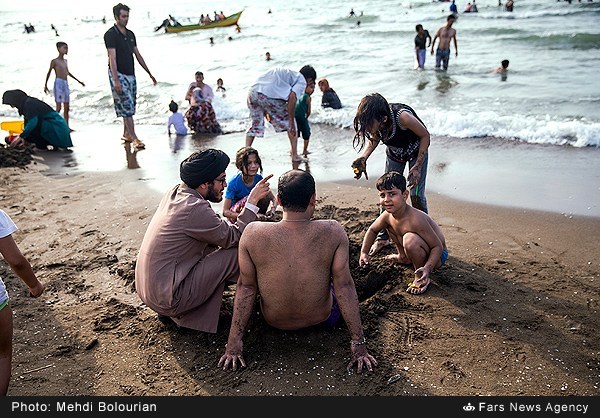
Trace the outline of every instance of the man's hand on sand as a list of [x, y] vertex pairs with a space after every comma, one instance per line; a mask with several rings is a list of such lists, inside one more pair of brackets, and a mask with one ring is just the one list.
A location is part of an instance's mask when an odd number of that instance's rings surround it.
[[238, 367], [238, 360], [241, 367], [246, 367], [246, 364], [243, 358], [241, 350], [237, 350], [230, 352], [226, 350], [225, 354], [221, 357], [219, 361], [218, 366], [223, 368], [223, 370], [227, 370], [231, 364], [231, 366], [233, 371], [236, 371]]
[[361, 373], [364, 366], [369, 372], [373, 371], [373, 367], [377, 366], [377, 362], [375, 358], [367, 352], [365, 345], [351, 345], [352, 355], [352, 359], [347, 366], [347, 370], [350, 371], [353, 367], [354, 363], [358, 364], [357, 365], [357, 372]]

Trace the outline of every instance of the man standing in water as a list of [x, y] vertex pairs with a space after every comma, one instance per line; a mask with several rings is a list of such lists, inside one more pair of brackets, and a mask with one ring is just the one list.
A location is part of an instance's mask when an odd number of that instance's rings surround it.
[[[426, 56], [426, 48], [431, 45], [431, 37], [428, 31], [423, 28], [422, 24], [416, 24], [416, 30], [417, 34], [414, 39], [415, 47], [417, 66], [416, 68], [424, 69], [424, 67]], [[429, 41], [429, 45], [426, 45], [427, 40]]]
[[147, 66], [137, 47], [136, 38], [133, 32], [126, 28], [129, 17], [129, 7], [121, 3], [113, 6], [113, 13], [116, 23], [103, 36], [109, 59], [109, 79], [113, 96], [116, 115], [123, 118], [124, 130], [122, 140], [132, 143], [136, 149], [143, 149], [146, 145], [136, 136], [133, 117], [135, 113], [137, 90], [133, 56], [148, 74], [155, 86], [157, 82]]
[[431, 44], [431, 53], [433, 56], [436, 41], [439, 37], [439, 42], [436, 54], [436, 69], [439, 69], [443, 63], [443, 69], [447, 71], [450, 52], [450, 46], [451, 40], [453, 40], [456, 58], [458, 54], [456, 34], [456, 30], [451, 28], [457, 17], [452, 14], [447, 17], [447, 22], [445, 26], [439, 28], [435, 35]]

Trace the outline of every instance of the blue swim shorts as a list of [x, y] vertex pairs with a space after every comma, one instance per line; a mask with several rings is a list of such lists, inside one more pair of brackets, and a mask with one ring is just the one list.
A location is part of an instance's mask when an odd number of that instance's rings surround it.
[[441, 256], [441, 265], [443, 266], [447, 260], [448, 258], [448, 250], [443, 250]]
[[114, 88], [114, 80], [109, 67], [108, 73], [114, 102], [115, 113], [119, 117], [132, 117], [135, 113], [136, 106], [137, 88], [136, 78], [135, 75], [125, 75], [117, 72], [122, 88], [121, 93], [117, 93]]

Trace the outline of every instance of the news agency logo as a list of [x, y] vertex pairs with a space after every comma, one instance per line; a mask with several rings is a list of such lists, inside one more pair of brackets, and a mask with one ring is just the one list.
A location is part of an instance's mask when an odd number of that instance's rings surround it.
[[467, 405], [463, 406], [463, 410], [469, 412], [471, 412], [475, 410], [476, 408], [469, 402]]

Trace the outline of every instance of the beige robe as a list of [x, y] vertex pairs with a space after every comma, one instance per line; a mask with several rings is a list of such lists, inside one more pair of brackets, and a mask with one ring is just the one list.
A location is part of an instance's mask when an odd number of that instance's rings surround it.
[[135, 275], [136, 291], [143, 302], [159, 314], [169, 316], [180, 326], [206, 332], [216, 333], [223, 293], [226, 284], [233, 284], [237, 282], [239, 271], [237, 247], [243, 230], [247, 224], [257, 219], [256, 215], [248, 209], [243, 210], [233, 225], [222, 219], [196, 190], [181, 184], [171, 189], [162, 199], [148, 227], [141, 245], [136, 264]]

